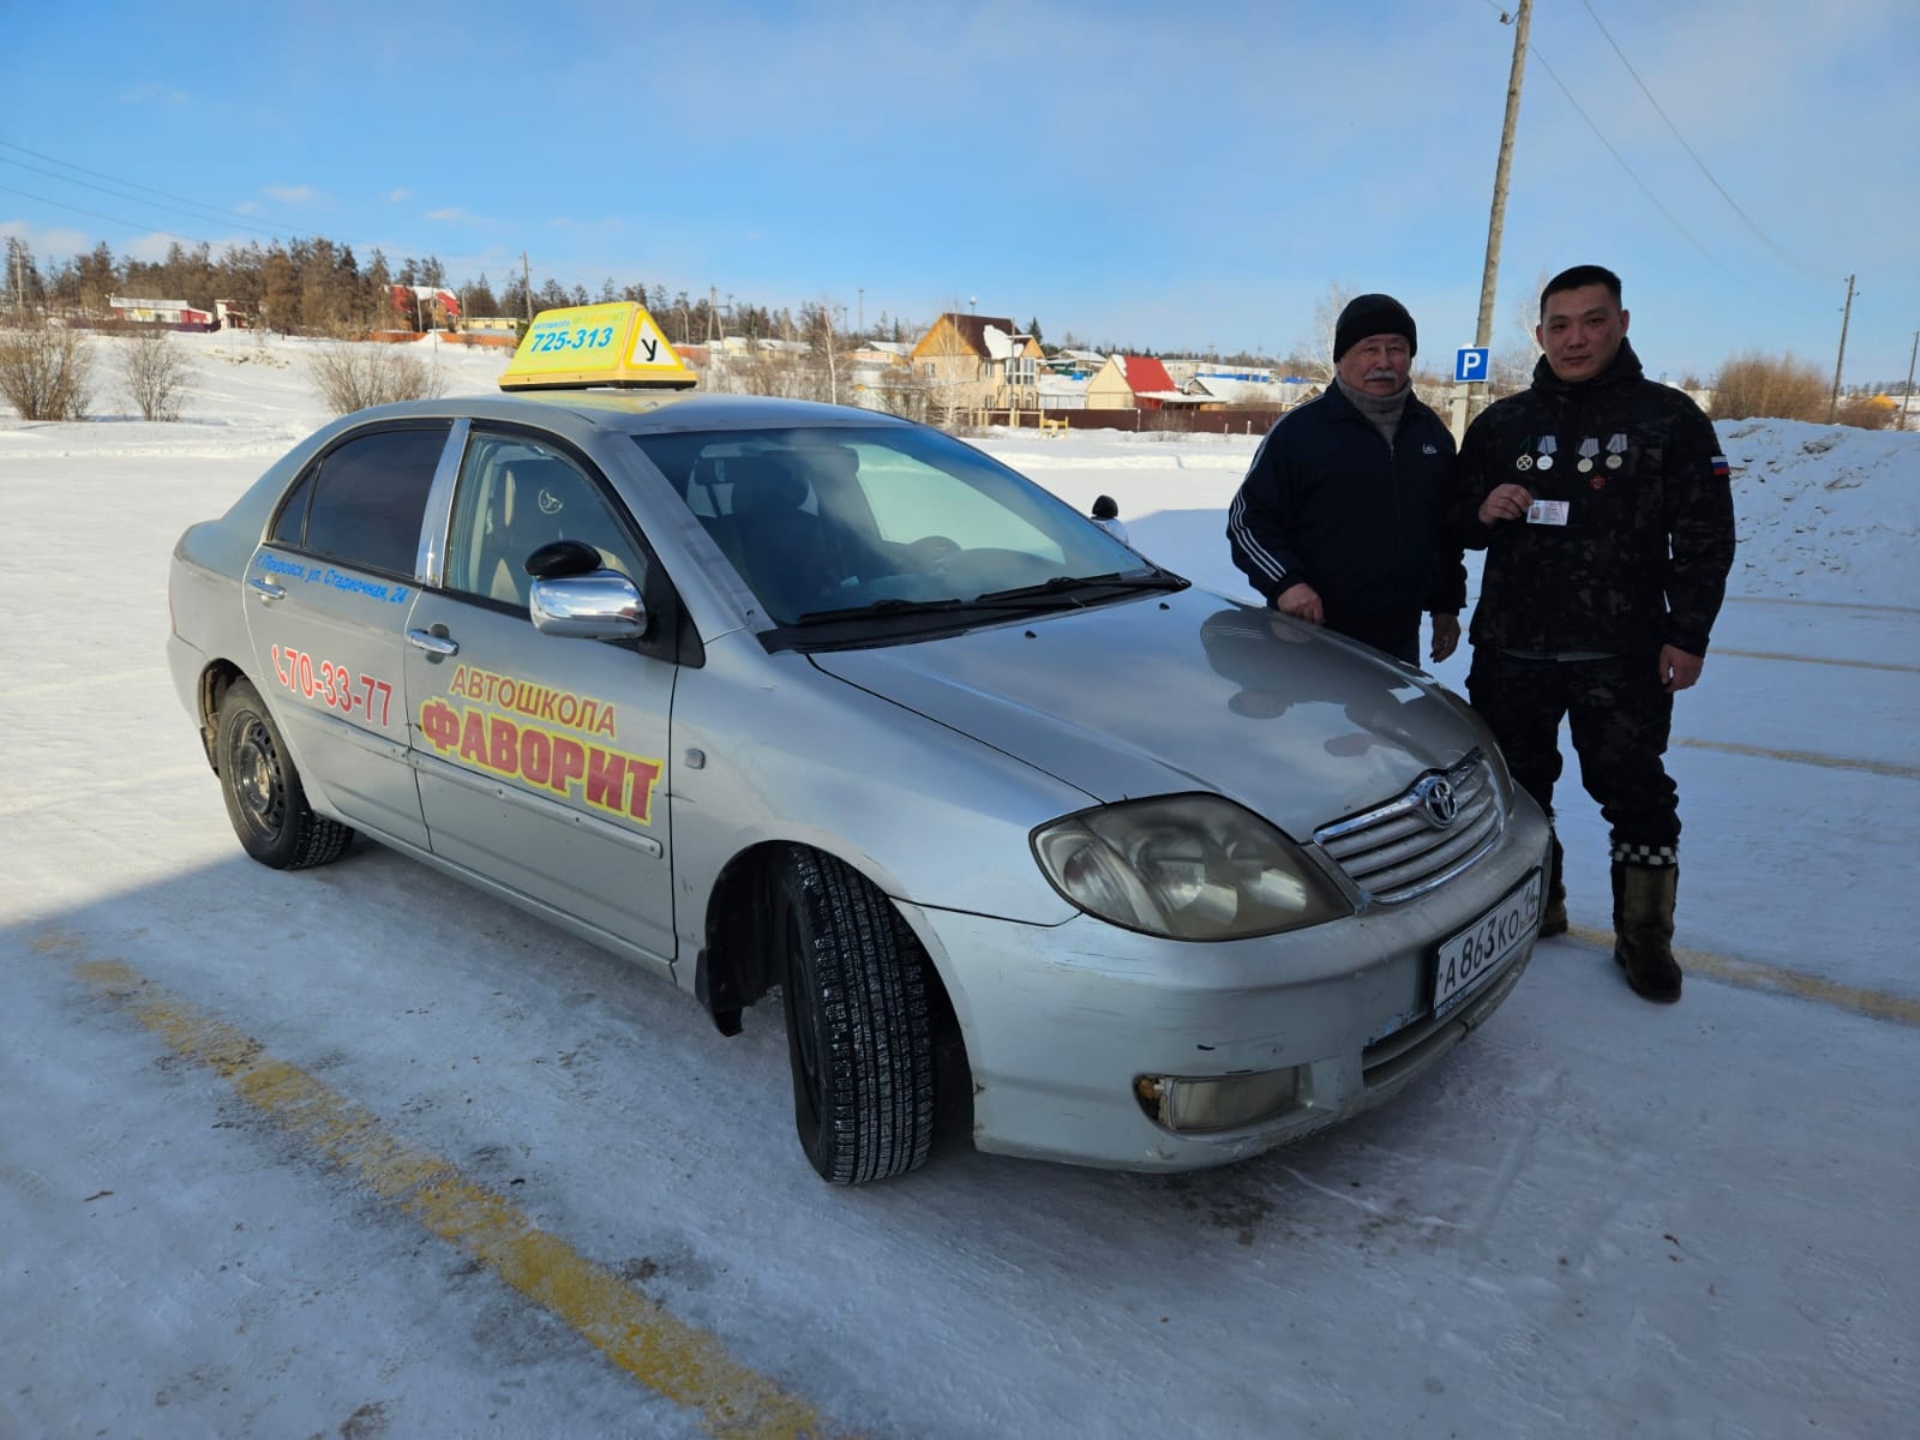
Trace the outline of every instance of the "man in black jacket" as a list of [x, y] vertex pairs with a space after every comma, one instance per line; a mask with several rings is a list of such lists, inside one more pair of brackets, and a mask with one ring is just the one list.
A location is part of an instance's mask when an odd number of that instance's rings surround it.
[[[1497, 402], [1474, 421], [1463, 442], [1453, 532], [1464, 545], [1487, 550], [1481, 593], [1473, 618], [1469, 697], [1496, 734], [1516, 780], [1551, 816], [1554, 785], [1562, 769], [1557, 726], [1567, 718], [1584, 785], [1611, 828], [1616, 956], [1634, 990], [1650, 1000], [1677, 1001], [1683, 978], [1671, 952], [1680, 826], [1675, 785], [1664, 769], [1674, 694], [1697, 682], [1734, 556], [1735, 534], [1727, 465], [1709, 420], [1682, 391], [1647, 380], [1629, 342], [1619, 277], [1600, 266], [1570, 268], [1550, 281], [1541, 298], [1540, 359], [1530, 390]], [[1552, 845], [1543, 935], [1563, 932], [1567, 925], [1557, 836]]]
[[1266, 436], [1230, 508], [1227, 533], [1234, 562], [1273, 609], [1311, 625], [1324, 625], [1417, 665], [1420, 611], [1433, 613], [1432, 659], [1445, 660], [1458, 643], [1466, 580], [1459, 545], [1446, 539], [1443, 526], [1453, 490], [1454, 443], [1446, 425], [1411, 393], [1410, 372], [1418, 338], [1411, 314], [1390, 296], [1368, 293], [1347, 304], [1337, 322], [1334, 351], [1336, 378], [1324, 394], [1282, 416]]

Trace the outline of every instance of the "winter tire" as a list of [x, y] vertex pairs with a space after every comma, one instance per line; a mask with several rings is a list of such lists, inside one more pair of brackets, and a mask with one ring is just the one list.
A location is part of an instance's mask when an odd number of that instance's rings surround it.
[[780, 967], [799, 1139], [817, 1173], [832, 1184], [854, 1184], [901, 1175], [925, 1163], [934, 1132], [933, 1054], [926, 956], [887, 897], [844, 863], [817, 852], [796, 849], [775, 881], [772, 914]]
[[231, 823], [244, 849], [255, 860], [277, 870], [301, 869], [333, 862], [346, 850], [354, 832], [348, 826], [316, 814], [308, 803], [300, 777], [277, 726], [254, 687], [244, 680], [235, 682], [224, 695], [218, 709], [215, 748], [224, 799]]

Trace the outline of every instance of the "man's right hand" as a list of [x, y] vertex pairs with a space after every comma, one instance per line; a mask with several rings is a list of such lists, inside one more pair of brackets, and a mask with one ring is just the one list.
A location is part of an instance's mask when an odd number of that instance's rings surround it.
[[1478, 518], [1483, 525], [1491, 526], [1503, 520], [1523, 519], [1530, 509], [1533, 497], [1525, 487], [1515, 483], [1504, 483], [1494, 488], [1482, 502], [1478, 511]]
[[1308, 584], [1300, 581], [1280, 593], [1275, 602], [1275, 607], [1280, 613], [1316, 626], [1324, 625], [1324, 612], [1320, 595]]

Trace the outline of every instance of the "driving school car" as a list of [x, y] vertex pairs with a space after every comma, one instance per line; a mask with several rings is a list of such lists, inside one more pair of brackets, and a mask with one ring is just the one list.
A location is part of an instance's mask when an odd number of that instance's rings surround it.
[[674, 982], [731, 1036], [748, 1006], [777, 995], [788, 1039], [798, 1137], [822, 1177], [843, 1184], [897, 1175], [922, 1164], [951, 1092], [983, 1151], [1150, 1171], [1213, 1166], [1293, 1140], [1381, 1101], [1431, 1067], [1514, 988], [1537, 934], [1546, 825], [1467, 706], [1429, 678], [1362, 646], [1194, 587], [1003, 465], [936, 429], [861, 410], [700, 392], [644, 309], [598, 305], [539, 317], [494, 396], [414, 402], [347, 415], [296, 446], [220, 517], [183, 534], [171, 567], [169, 664], [247, 854], [287, 870], [338, 859], [356, 832], [509, 901]]

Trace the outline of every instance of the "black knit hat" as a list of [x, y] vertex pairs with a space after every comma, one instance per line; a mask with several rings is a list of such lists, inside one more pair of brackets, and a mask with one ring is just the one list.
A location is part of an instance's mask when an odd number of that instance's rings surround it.
[[1394, 334], [1402, 336], [1408, 341], [1410, 357], [1417, 354], [1417, 333], [1414, 320], [1404, 306], [1387, 294], [1368, 293], [1358, 296], [1347, 304], [1337, 320], [1333, 357], [1336, 363], [1355, 344], [1373, 335]]

